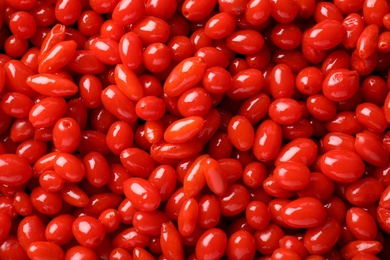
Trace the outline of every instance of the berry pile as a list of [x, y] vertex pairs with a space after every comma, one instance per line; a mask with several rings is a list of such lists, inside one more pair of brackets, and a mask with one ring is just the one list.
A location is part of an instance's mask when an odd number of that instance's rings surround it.
[[341, 0], [327, 1], [305, 0], [0, 0], [0, 259], [66, 260], [197, 259], [319, 260], [324, 259], [390, 259], [390, 0]]

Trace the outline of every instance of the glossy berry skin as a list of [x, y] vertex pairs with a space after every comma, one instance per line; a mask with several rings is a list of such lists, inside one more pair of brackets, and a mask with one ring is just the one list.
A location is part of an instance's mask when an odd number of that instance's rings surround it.
[[229, 35], [226, 39], [226, 43], [229, 48], [230, 49], [238, 53], [243, 54], [253, 54], [259, 51], [263, 47], [264, 43], [264, 39], [262, 35], [258, 32], [254, 30], [239, 30]]
[[182, 246], [182, 240], [179, 233], [173, 223], [169, 221], [170, 222], [166, 222], [161, 225], [161, 232], [160, 237], [161, 249], [167, 259], [184, 259], [184, 254]]
[[274, 19], [280, 23], [288, 23], [290, 22], [297, 16], [298, 12], [298, 8], [297, 4], [293, 1], [288, 0], [284, 1], [277, 0], [275, 1], [270, 1], [271, 3], [271, 15]]
[[357, 240], [352, 242], [351, 242], [343, 247], [341, 250], [341, 254], [343, 258], [349, 258], [354, 256], [361, 252], [364, 253], [372, 254], [374, 255], [378, 253], [382, 250], [382, 246], [378, 241], [366, 240]]
[[174, 10], [176, 10], [176, 5], [177, 5], [176, 1], [156, 1], [158, 2], [151, 1], [147, 1], [145, 6], [145, 10], [146, 14], [158, 17], [159, 18], [166, 20], [170, 18], [175, 14]]
[[377, 25], [373, 24], [366, 26], [366, 28], [362, 31], [362, 33], [358, 39], [356, 47], [359, 57], [363, 58], [367, 58], [373, 54], [376, 51], [379, 34], [379, 29]]
[[[381, 111], [379, 107], [374, 104], [370, 103], [361, 103], [363, 104], [359, 104], [356, 108], [356, 115], [359, 122], [370, 130], [374, 132], [382, 132], [386, 129], [387, 124], [384, 113]], [[370, 114], [370, 117], [366, 116]]]
[[318, 69], [314, 67], [309, 67], [302, 69], [297, 75], [296, 80], [295, 78], [296, 86], [301, 93], [304, 94], [308, 95], [317, 93], [321, 88], [321, 83], [323, 80], [323, 76], [322, 72]]
[[317, 119], [322, 121], [326, 121], [330, 120], [336, 115], [337, 111], [337, 107], [335, 103], [331, 100], [323, 95], [317, 94], [313, 95], [312, 95], [307, 99], [306, 104], [310, 114]]
[[199, 133], [202, 128], [204, 124], [204, 121], [202, 117], [196, 116], [191, 116], [181, 119], [180, 119], [174, 122], [170, 125], [168, 126], [164, 133], [164, 140], [171, 143], [180, 143], [185, 142], [190, 140]]
[[273, 29], [271, 33], [271, 38], [274, 44], [278, 47], [285, 50], [292, 50], [299, 46], [301, 41], [302, 36], [302, 32], [300, 31], [299, 27], [296, 26], [291, 24], [287, 25], [283, 24], [277, 24]]
[[171, 59], [171, 54], [170, 50], [165, 44], [161, 43], [152, 43], [146, 48], [143, 54], [143, 63], [146, 68], [150, 71], [155, 73], [162, 72], [169, 67]]
[[144, 95], [141, 84], [138, 79], [135, 73], [127, 67], [126, 66], [121, 64], [116, 64], [114, 74], [115, 78], [115, 82], [118, 87], [129, 99], [134, 100], [136, 101], [141, 99]]
[[109, 148], [114, 154], [120, 154], [124, 149], [129, 148], [130, 148], [133, 143], [134, 135], [133, 131], [130, 125], [122, 121], [118, 121], [114, 123], [113, 123], [108, 130], [106, 137], [106, 141]]
[[349, 71], [345, 69], [340, 69], [336, 70], [332, 70], [325, 78], [322, 87], [325, 97], [329, 98], [330, 100], [338, 102], [347, 100], [347, 99], [352, 97], [357, 91], [359, 87], [359, 74], [355, 71]]
[[3, 184], [14, 186], [24, 185], [32, 176], [32, 169], [28, 162], [25, 159], [13, 154], [0, 154], [0, 167], [1, 171], [0, 178], [0, 182]]
[[160, 195], [158, 191], [151, 183], [146, 180], [139, 178], [130, 178], [124, 182], [123, 187], [126, 196], [134, 205], [137, 208], [144, 211], [152, 211], [158, 208], [160, 204], [161, 199]]
[[65, 180], [58, 175], [55, 171], [49, 170], [40, 174], [39, 178], [39, 182], [41, 186], [42, 187], [46, 190], [51, 192], [55, 192], [59, 191], [63, 188], [65, 184]]
[[119, 49], [119, 44], [113, 40], [109, 38], [98, 38], [93, 40], [90, 46], [90, 51], [101, 61], [106, 64], [109, 64], [114, 65], [119, 63], [120, 62]]
[[355, 134], [363, 130], [363, 127], [357, 120], [354, 112], [347, 111], [343, 111], [336, 114], [336, 115], [332, 120], [327, 122], [326, 124], [326, 128], [333, 132], [340, 132], [351, 135]]
[[[204, 232], [200, 237], [197, 243], [196, 244], [196, 256], [200, 259], [219, 259], [224, 254], [226, 247], [227, 239], [226, 235], [221, 229], [213, 228]], [[210, 245], [214, 245], [211, 248]]]
[[279, 240], [283, 238], [284, 234], [283, 230], [278, 226], [272, 223], [263, 229], [255, 232], [254, 235], [256, 246], [257, 251], [265, 255], [272, 255], [272, 254], [275, 250], [279, 248]]
[[231, 184], [227, 189], [223, 196], [219, 197], [219, 202], [221, 210], [221, 215], [224, 216], [232, 216], [236, 215], [245, 210], [245, 209], [249, 203], [250, 198], [250, 194], [249, 193], [245, 188], [245, 187], [239, 184]]
[[176, 179], [176, 171], [171, 166], [167, 165], [162, 165], [157, 167], [156, 167], [150, 175], [148, 179], [154, 186], [158, 189], [161, 196], [161, 201], [167, 201], [174, 192], [175, 191]]
[[328, 177], [333, 180], [340, 182], [350, 182], [355, 181], [361, 177], [364, 173], [365, 167], [363, 160], [354, 152], [346, 150], [333, 150], [328, 152], [321, 156], [320, 162], [320, 166], [323, 173]]
[[22, 118], [28, 116], [29, 112], [33, 105], [32, 101], [25, 95], [20, 93], [15, 92], [11, 92], [4, 95], [1, 101], [1, 106], [4, 112], [10, 116], [12, 116], [18, 118]]
[[38, 67], [38, 73], [52, 73], [56, 72], [68, 64], [72, 58], [75, 53], [77, 47], [77, 43], [73, 40], [65, 41], [58, 43], [42, 57], [41, 58]]
[[142, 42], [145, 46], [155, 43], [166, 43], [169, 37], [170, 30], [167, 22], [159, 18], [151, 16], [146, 16], [143, 18], [136, 22], [132, 27], [132, 31], [136, 33], [140, 38]]
[[73, 234], [71, 228], [69, 228], [72, 224], [73, 223], [75, 218], [72, 216], [68, 214], [62, 214], [52, 219], [47, 225], [45, 231], [45, 237], [49, 242], [53, 242], [61, 246], [66, 244], [67, 243], [73, 238]]
[[[77, 50], [76, 49], [75, 54], [71, 60], [68, 64], [69, 67], [74, 71], [80, 73], [87, 74], [92, 73], [94, 74], [103, 72], [105, 67], [104, 68], [104, 63], [99, 60], [91, 51], [87, 50]], [[86, 67], [86, 65], [90, 65], [88, 64], [93, 64], [93, 66]]]
[[226, 192], [228, 184], [228, 182], [226, 174], [223, 170], [219, 163], [215, 160], [211, 158], [207, 158], [203, 163], [203, 170], [207, 185], [213, 193], [219, 196], [221, 196]]
[[385, 1], [376, 1], [371, 4], [367, 2], [364, 3], [363, 8], [363, 16], [366, 21], [367, 19], [367, 24], [374, 24], [378, 26], [378, 27], [382, 26], [383, 22], [383, 18], [386, 13], [382, 10], [388, 7], [388, 3]]
[[48, 192], [41, 187], [36, 187], [31, 193], [30, 197], [33, 207], [39, 212], [45, 214], [54, 214], [58, 213], [61, 209], [63, 203], [60, 194], [56, 192], [56, 193], [52, 192]]
[[270, 92], [271, 94], [275, 99], [280, 98], [290, 98], [292, 95], [294, 91], [294, 75], [290, 67], [285, 64], [277, 64], [272, 70], [270, 74]]
[[259, 122], [266, 114], [268, 112], [267, 109], [270, 103], [270, 98], [262, 92], [251, 97], [244, 101], [239, 110], [239, 115], [245, 116], [252, 124]]
[[137, 102], [137, 103], [135, 107], [136, 114], [142, 119], [146, 121], [156, 121], [160, 119], [164, 116], [165, 112], [165, 104], [163, 100], [157, 97], [151, 96], [147, 96], [142, 98]]
[[201, 20], [205, 18], [211, 13], [215, 6], [217, 2], [217, 1], [214, 0], [206, 3], [199, 3], [195, 1], [189, 0], [185, 1], [184, 2], [181, 11], [182, 13], [185, 18], [191, 21], [197, 21]]
[[57, 174], [58, 174], [63, 178], [68, 181], [73, 182], [79, 182], [84, 177], [85, 173], [84, 167], [81, 162], [78, 158], [71, 154], [65, 153], [58, 153], [54, 159], [53, 163], [53, 167]]
[[76, 120], [72, 118], [62, 118], [56, 122], [53, 128], [53, 142], [58, 151], [71, 153], [75, 151], [79, 144], [81, 137], [81, 132], [80, 127]]
[[12, 14], [9, 21], [9, 27], [12, 33], [16, 36], [25, 39], [30, 38], [35, 34], [36, 30], [36, 24], [35, 20], [32, 15], [27, 12], [23, 11], [17, 11]]
[[[119, 52], [120, 58], [124, 66], [131, 70], [136, 68], [141, 64], [142, 60], [142, 43], [139, 37], [133, 32], [128, 32], [122, 36], [119, 42]], [[132, 46], [129, 49], [128, 46]]]
[[63, 24], [59, 24], [54, 26], [44, 38], [41, 45], [40, 55], [44, 55], [45, 54], [52, 49], [52, 47], [56, 45], [58, 43], [65, 40], [66, 32], [66, 28]]
[[199, 201], [198, 222], [199, 226], [203, 228], [211, 228], [215, 227], [218, 223], [220, 219], [220, 212], [219, 203], [215, 195], [203, 195]]
[[20, 92], [30, 97], [34, 96], [37, 93], [29, 87], [26, 83], [26, 81], [27, 77], [33, 75], [34, 71], [20, 61], [16, 60], [10, 60], [4, 64], [4, 71], [6, 76], [6, 80], [8, 87], [10, 91]]
[[180, 209], [178, 216], [178, 229], [179, 233], [183, 236], [187, 236], [191, 235], [194, 231], [196, 227], [197, 223], [198, 213], [199, 209], [197, 201], [193, 198], [191, 198], [184, 201], [183, 204]]
[[245, 230], [241, 230], [232, 234], [229, 238], [227, 244], [227, 249], [226, 247], [227, 254], [230, 259], [253, 259], [256, 249], [255, 245], [255, 241], [252, 235], [252, 234]]
[[207, 22], [205, 26], [205, 31], [206, 35], [210, 37], [212, 39], [221, 39], [226, 37], [231, 34], [234, 30], [236, 26], [236, 21], [234, 16], [228, 13], [223, 12], [218, 14], [217, 14], [210, 18]]
[[45, 228], [43, 223], [36, 215], [32, 215], [32, 216], [25, 217], [20, 223], [17, 230], [17, 236], [20, 243], [23, 248], [26, 249], [33, 242], [40, 241], [44, 241], [45, 239], [44, 234], [44, 230]]
[[264, 202], [260, 201], [251, 201], [247, 206], [246, 211], [245, 213], [248, 224], [253, 228], [257, 230], [261, 230], [269, 225], [271, 219], [271, 215], [268, 207]]
[[280, 248], [282, 248], [294, 251], [297, 254], [302, 258], [307, 256], [308, 254], [306, 249], [301, 239], [300, 241], [301, 237], [295, 236], [285, 235], [280, 241]]
[[350, 62], [350, 56], [344, 51], [338, 50], [340, 51], [336, 51], [332, 52], [325, 58], [323, 63], [321, 67], [321, 71], [326, 75], [330, 72], [331, 69], [348, 69], [351, 67]]
[[105, 229], [106, 233], [110, 233], [114, 231], [119, 227], [120, 221], [120, 216], [118, 211], [114, 209], [105, 209], [99, 216], [99, 220], [103, 225]]
[[278, 151], [279, 151], [282, 140], [282, 130], [281, 126], [272, 120], [266, 120], [260, 124], [258, 128], [255, 133], [253, 148], [253, 152], [257, 159], [264, 162], [270, 161], [276, 157]]
[[102, 26], [104, 22], [103, 18], [97, 13], [93, 11], [89, 10], [87, 11], [82, 12], [78, 20], [78, 28], [81, 33], [87, 36], [91, 36], [97, 34]]
[[390, 210], [381, 206], [377, 207], [376, 218], [380, 227], [387, 232], [388, 232], [389, 228], [389, 226], [386, 222], [386, 220], [390, 212], [388, 211]]
[[125, 94], [120, 90], [120, 88], [114, 85], [111, 85], [103, 90], [101, 93], [101, 98], [103, 106], [111, 113], [119, 119], [127, 123], [133, 123], [137, 119], [137, 115], [135, 111], [135, 107], [129, 98], [127, 98]]
[[75, 219], [72, 225], [72, 231], [75, 238], [81, 245], [92, 248], [98, 246], [102, 242], [105, 235], [105, 230], [103, 225], [96, 219], [92, 217], [88, 216], [83, 216]]
[[378, 140], [375, 140], [375, 137], [369, 134], [364, 133], [360, 133], [356, 135], [355, 143], [355, 147], [357, 152], [362, 158], [362, 159], [371, 164], [380, 167], [385, 165], [388, 159], [389, 154], [381, 142], [378, 142]]
[[219, 94], [224, 93], [231, 88], [232, 84], [232, 78], [230, 74], [227, 70], [220, 67], [212, 67], [207, 69], [203, 77], [202, 82], [203, 85], [206, 90], [211, 93], [215, 94]]
[[326, 212], [322, 204], [319, 200], [312, 198], [301, 198], [293, 201], [288, 204], [283, 208], [282, 213], [282, 218], [285, 224], [291, 227], [298, 228], [308, 228], [316, 226], [324, 220], [326, 216]]
[[3, 242], [1, 247], [0, 248], [0, 256], [6, 258], [12, 258], [12, 257], [24, 259], [28, 258], [28, 257], [26, 253], [18, 241], [18, 239], [14, 236], [8, 236]]
[[115, 8], [112, 12], [112, 19], [117, 23], [123, 26], [132, 24], [145, 14], [145, 6], [143, 2], [141, 1], [134, 1], [130, 2], [126, 1], [119, 1]]
[[290, 190], [300, 190], [304, 188], [309, 184], [310, 180], [310, 171], [303, 163], [297, 162], [286, 162], [282, 163], [276, 167], [273, 173], [275, 180], [283, 189]]
[[382, 194], [380, 199], [379, 204], [380, 206], [385, 208], [389, 208], [389, 206], [388, 202], [389, 202], [388, 198], [389, 192], [389, 188], [386, 188]]
[[311, 28], [307, 40], [309, 45], [314, 48], [318, 50], [327, 50], [332, 48], [336, 46], [342, 42], [346, 35], [345, 29], [340, 22], [332, 19], [327, 19], [320, 22]]
[[62, 0], [57, 2], [56, 1], [55, 10], [55, 16], [58, 21], [65, 25], [69, 25], [77, 21], [82, 9], [82, 3], [74, 0]]
[[133, 250], [136, 246], [142, 247], [146, 247], [149, 241], [149, 236], [143, 235], [144, 234], [138, 232], [132, 227], [126, 229], [121, 232], [114, 238], [112, 242], [114, 247], [120, 247], [129, 250]]
[[2, 241], [7, 237], [11, 229], [11, 226], [12, 224], [10, 216], [5, 213], [0, 213], [0, 220], [4, 223], [0, 231], [0, 237]]
[[202, 58], [192, 57], [194, 58], [189, 58], [184, 60], [177, 65], [175, 67], [169, 75], [164, 84], [164, 90], [167, 95], [173, 97], [181, 95], [185, 91], [196, 85], [202, 78], [203, 74], [206, 69], [206, 65]]
[[29, 258], [32, 259], [42, 259], [46, 257], [48, 253], [49, 254], [55, 258], [52, 259], [64, 259], [64, 252], [61, 247], [56, 244], [50, 242], [42, 241], [36, 241], [38, 242], [34, 242], [29, 245], [26, 251]]
[[54, 125], [56, 121], [64, 115], [66, 111], [66, 104], [65, 100], [61, 97], [48, 97], [43, 99], [34, 105], [31, 109], [29, 115], [29, 120], [34, 127], [38, 128], [42, 127], [46, 127]]
[[51, 96], [69, 96], [77, 93], [78, 89], [74, 82], [68, 79], [58, 76], [46, 73], [41, 73], [28, 77], [26, 83], [33, 89], [39, 93], [44, 95]]
[[309, 167], [315, 161], [318, 152], [318, 148], [315, 142], [308, 138], [298, 138], [293, 140], [289, 143], [283, 146], [279, 151], [275, 159], [275, 166], [279, 166], [282, 162], [283, 163], [291, 161], [300, 162]]
[[336, 243], [340, 236], [341, 232], [341, 227], [339, 223], [335, 219], [331, 218], [327, 218], [323, 223], [315, 227], [313, 227], [307, 230], [304, 236], [303, 241], [306, 248], [310, 254], [322, 254], [328, 252]]
[[348, 185], [346, 192], [346, 199], [354, 205], [362, 207], [367, 206], [377, 201], [380, 196], [385, 196], [386, 192], [383, 193], [383, 187], [382, 183], [378, 180], [374, 178], [370, 177], [365, 177], [367, 178], [362, 178]]
[[247, 7], [245, 11], [245, 17], [247, 21], [251, 24], [255, 25], [259, 25], [267, 21], [267, 20], [271, 14], [271, 2], [269, 0], [265, 1], [249, 1], [247, 5]]
[[364, 210], [360, 208], [352, 207], [354, 208], [350, 208], [347, 212], [346, 219], [346, 224], [348, 228], [351, 232], [357, 239], [366, 240], [374, 240], [377, 234], [377, 229], [376, 224], [374, 219], [369, 213]]
[[92, 249], [82, 246], [78, 245], [72, 247], [67, 251], [65, 255], [65, 259], [72, 259], [79, 256], [91, 259], [98, 259], [96, 253]]
[[302, 114], [302, 109], [297, 101], [294, 100], [290, 98], [279, 98], [272, 102], [269, 107], [269, 114], [270, 116], [276, 123], [284, 125], [290, 125], [298, 121], [300, 118]]
[[297, 193], [299, 197], [313, 197], [323, 201], [330, 198], [334, 192], [335, 186], [334, 182], [328, 178], [323, 174], [318, 172], [311, 172], [310, 178], [310, 182], [305, 188], [301, 190]]
[[[14, 196], [13, 204], [15, 211], [16, 212], [21, 215], [24, 216], [30, 215], [33, 210], [33, 207], [31, 201], [26, 193], [20, 191], [15, 193], [15, 198]], [[3, 226], [6, 228], [7, 226], [8, 225]], [[8, 220], [5, 220], [5, 224], [7, 221]]]
[[146, 178], [150, 175], [154, 168], [155, 164], [151, 156], [146, 152], [138, 148], [132, 147], [123, 150], [120, 154], [120, 159], [124, 167], [131, 172], [134, 176], [139, 177]]
[[114, 248], [109, 255], [110, 259], [132, 259], [132, 257], [130, 253], [124, 249], [122, 248]]
[[233, 76], [232, 81], [232, 87], [227, 91], [227, 95], [231, 98], [237, 100], [244, 99], [256, 94], [262, 90], [264, 86], [264, 81], [261, 72], [255, 69], [247, 69], [239, 72]]
[[[194, 156], [200, 152], [202, 148], [201, 144], [198, 142], [193, 141], [189, 141], [184, 143], [176, 144], [172, 144], [162, 141], [160, 143], [154, 144], [155, 146], [155, 150], [154, 151], [160, 155], [161, 156], [165, 158], [174, 159], [187, 158], [193, 156]], [[152, 151], [153, 151], [153, 145], [152, 147]]]
[[204, 175], [204, 171], [202, 165], [204, 164], [205, 160], [209, 158], [209, 155], [203, 155], [196, 158], [187, 171], [186, 175], [184, 176], [183, 185], [183, 191], [186, 197], [192, 197], [198, 194], [206, 184], [206, 179]]
[[210, 94], [202, 88], [198, 87], [195, 87], [184, 92], [180, 97], [177, 104], [177, 107], [181, 115], [185, 117], [194, 116], [202, 116], [206, 115], [209, 111], [212, 105], [212, 100]]
[[85, 176], [91, 185], [97, 187], [101, 187], [108, 183], [109, 177], [110, 177], [109, 172], [109, 165], [107, 161], [104, 156], [100, 153], [96, 152], [91, 152], [86, 155], [85, 155], [83, 159], [83, 163], [85, 171]]

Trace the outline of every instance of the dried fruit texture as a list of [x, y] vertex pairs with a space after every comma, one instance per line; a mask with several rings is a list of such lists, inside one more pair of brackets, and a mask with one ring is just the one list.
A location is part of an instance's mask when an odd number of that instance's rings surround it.
[[389, 259], [390, 211], [390, 28], [389, 0], [182, 0], [3, 0], [0, 6], [0, 259], [106, 259], [115, 260], [148, 259], [189, 260], [238, 259], [298, 259]]

